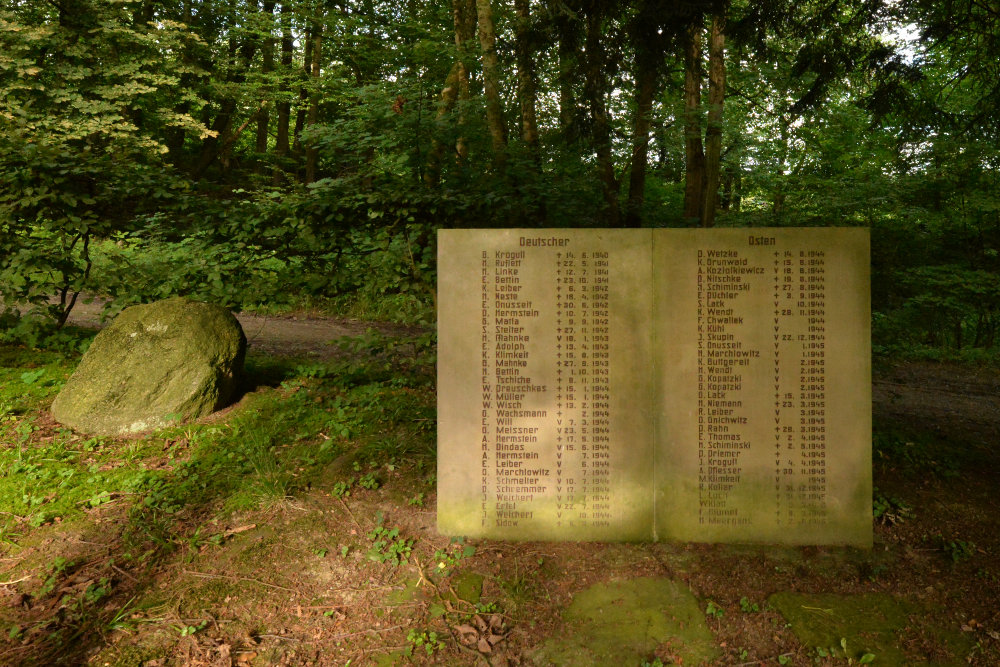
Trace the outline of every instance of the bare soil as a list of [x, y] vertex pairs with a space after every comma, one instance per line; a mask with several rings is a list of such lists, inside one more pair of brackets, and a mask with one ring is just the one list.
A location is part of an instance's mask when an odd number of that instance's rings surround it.
[[[236, 313], [246, 336], [250, 354], [311, 358], [319, 360], [329, 359], [339, 354], [338, 339], [363, 335], [371, 331], [388, 336], [408, 335], [419, 332], [420, 328], [388, 323], [378, 323], [336, 318], [319, 318], [296, 314], [284, 316], [267, 316], [248, 313]], [[97, 298], [89, 301], [82, 300], [73, 308], [68, 319], [69, 324], [82, 327], [98, 328], [104, 324], [100, 318], [105, 304]]]
[[[77, 640], [79, 650], [62, 658], [36, 651], [31, 636], [0, 644], [0, 664], [191, 665], [350, 665], [386, 664], [529, 665], [545, 640], [575, 631], [562, 615], [578, 593], [597, 583], [651, 576], [681, 582], [693, 592], [703, 609], [716, 608], [705, 618], [721, 653], [715, 665], [847, 665], [844, 657], [823, 657], [816, 647], [803, 644], [786, 621], [766, 600], [777, 592], [858, 596], [885, 594], [920, 608], [894, 636], [906, 661], [873, 664], [1000, 665], [1000, 537], [997, 492], [1000, 487], [1000, 378], [996, 369], [929, 363], [909, 363], [876, 369], [873, 381], [873, 411], [878, 430], [898, 432], [903, 444], [872, 462], [877, 493], [903, 502], [911, 510], [876, 522], [874, 550], [685, 544], [525, 543], [478, 540], [474, 555], [442, 569], [439, 550], [456, 549], [435, 531], [435, 493], [427, 478], [406, 467], [387, 472], [384, 486], [342, 499], [321, 486], [263, 509], [238, 515], [208, 531], [226, 536], [221, 544], [200, 544], [148, 573], [121, 568], [115, 584], [136, 598], [119, 629], [110, 626]], [[47, 527], [16, 551], [0, 549], [0, 613], [29, 621], [59, 614], [59, 599], [85, 584], [102, 563], [120, 554], [127, 498], [90, 510], [88, 522], [65, 529]], [[331, 340], [371, 329], [399, 334], [399, 327], [347, 321], [240, 316], [253, 353], [322, 357], [337, 354]], [[377, 512], [414, 542], [411, 556], [399, 567], [365, 558]], [[61, 584], [65, 590], [41, 600], [30, 597], [43, 575], [25, 571], [25, 563], [48, 563], [56, 553], [74, 555], [84, 566]], [[679, 653], [668, 641], [645, 659], [677, 664]], [[482, 575], [481, 587], [460, 579], [463, 572]], [[92, 323], [84, 307], [72, 319], [79, 324]], [[203, 519], [182, 514], [175, 520], [195, 526]]]

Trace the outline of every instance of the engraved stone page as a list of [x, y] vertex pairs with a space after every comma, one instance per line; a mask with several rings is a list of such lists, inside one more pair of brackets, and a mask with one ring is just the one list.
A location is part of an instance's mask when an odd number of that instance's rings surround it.
[[438, 528], [444, 534], [523, 540], [638, 540], [653, 538], [652, 360], [650, 351], [652, 306], [650, 230], [514, 229], [510, 230], [444, 230], [439, 233]]
[[658, 538], [692, 541], [871, 545], [871, 431], [869, 242], [867, 230], [847, 228], [661, 230], [654, 237], [656, 325], [654, 352], [658, 362], [659, 411], [656, 509]]

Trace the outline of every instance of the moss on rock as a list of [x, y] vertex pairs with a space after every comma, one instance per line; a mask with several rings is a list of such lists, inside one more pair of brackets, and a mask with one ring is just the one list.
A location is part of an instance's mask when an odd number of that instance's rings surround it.
[[558, 635], [549, 639], [530, 654], [534, 664], [578, 667], [637, 664], [653, 655], [658, 647], [665, 646], [688, 666], [716, 660], [721, 653], [694, 596], [688, 588], [679, 582], [654, 577], [598, 584], [578, 593], [563, 615], [565, 626]]
[[183, 298], [172, 298], [156, 303], [134, 306], [123, 311], [110, 325], [99, 333], [77, 368], [53, 403], [52, 414], [57, 421], [78, 431], [102, 435], [122, 435], [166, 426], [175, 417], [191, 419], [206, 415], [227, 405], [235, 396], [242, 374], [246, 348], [246, 338], [237, 319], [226, 308]]

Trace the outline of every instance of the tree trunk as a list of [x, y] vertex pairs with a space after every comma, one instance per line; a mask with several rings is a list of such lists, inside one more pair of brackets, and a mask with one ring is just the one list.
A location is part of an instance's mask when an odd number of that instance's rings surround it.
[[[468, 56], [468, 42], [475, 36], [476, 20], [475, 0], [453, 0], [453, 16], [457, 57], [456, 61], [450, 70], [441, 94], [436, 117], [439, 123], [445, 116], [452, 111], [457, 103], [461, 104], [469, 99], [469, 71], [465, 63]], [[433, 138], [424, 173], [424, 182], [429, 185], [435, 185], [439, 181], [445, 146], [439, 139]], [[460, 134], [455, 145], [456, 156], [463, 161], [468, 155], [468, 148], [465, 138]], [[464, 125], [464, 109], [460, 108], [458, 121], [460, 128]]]
[[604, 202], [603, 217], [608, 227], [619, 227], [621, 222], [618, 198], [619, 185], [615, 175], [612, 152], [610, 126], [605, 97], [605, 53], [603, 48], [601, 31], [602, 15], [597, 7], [587, 17], [586, 52], [586, 75], [585, 88], [591, 112], [593, 139], [597, 160], [598, 177], [601, 185]]
[[776, 182], [773, 195], [772, 208], [773, 213], [778, 214], [783, 214], [785, 207], [786, 195], [784, 191], [785, 185], [785, 175], [787, 159], [789, 127], [790, 123], [790, 119], [783, 115], [780, 121], [780, 127], [779, 131], [780, 141]]
[[[166, 134], [166, 144], [170, 162], [175, 166], [180, 167], [183, 159], [183, 152], [186, 134], [184, 128], [168, 126], [165, 130]], [[184, 0], [181, 11], [181, 21], [189, 30], [192, 20], [192, 13], [191, 0]], [[194, 60], [190, 44], [187, 41], [180, 55], [181, 62], [186, 66], [190, 65]], [[179, 82], [181, 88], [186, 89], [191, 86], [194, 76], [189, 72], [185, 72], [180, 75]], [[190, 104], [187, 100], [175, 106], [175, 112], [179, 114], [187, 114], [190, 109]]]
[[688, 221], [700, 224], [702, 217], [702, 211], [705, 164], [700, 117], [702, 66], [702, 21], [697, 19], [687, 30], [684, 48], [685, 78], [684, 90], [685, 102], [684, 106], [685, 122], [685, 156], [686, 160], [685, 177], [684, 216]]
[[530, 22], [529, 0], [515, 0], [514, 3], [517, 20], [516, 27], [516, 46], [518, 73], [518, 93], [521, 121], [521, 137], [533, 154], [537, 150], [538, 136], [536, 113], [536, 102], [537, 90], [534, 66], [535, 51]]
[[[276, 2], [266, 2], [263, 8], [263, 12], [267, 20], [268, 34], [262, 38], [262, 61], [261, 70], [265, 81], [269, 78], [274, 68], [273, 13]], [[260, 171], [264, 158], [267, 152], [269, 128], [270, 122], [269, 101], [266, 97], [262, 101], [257, 124], [255, 142], [255, 147], [258, 163], [256, 171]], [[271, 87], [266, 84], [263, 91], [265, 96], [271, 94]]]
[[479, 41], [482, 53], [483, 80], [487, 122], [494, 154], [494, 167], [502, 167], [506, 161], [506, 130], [500, 96], [499, 71], [499, 64], [496, 49], [496, 39], [491, 0], [477, 0], [478, 26]]
[[719, 204], [721, 210], [727, 212], [732, 209], [733, 195], [734, 175], [731, 169], [723, 169], [722, 176], [722, 192]]
[[[232, 144], [229, 140], [232, 129], [233, 118], [237, 108], [236, 97], [228, 96], [221, 101], [219, 112], [216, 116], [211, 128], [215, 134], [203, 140], [201, 155], [192, 175], [196, 179], [202, 177], [208, 169]], [[225, 81], [241, 85], [246, 79], [246, 74], [256, 52], [256, 41], [248, 38], [241, 45], [231, 40], [230, 47], [231, 67]], [[224, 167], [228, 164], [224, 160]]]
[[[308, 126], [314, 129], [319, 117], [320, 85], [319, 81], [321, 65], [323, 28], [320, 16], [314, 23], [312, 33], [312, 48], [311, 75], [314, 84], [311, 93], [308, 114]], [[315, 138], [312, 138], [306, 150], [305, 183], [311, 183], [316, 180], [318, 161], [318, 149]]]
[[314, 24], [310, 23], [303, 41], [304, 46], [303, 63], [303, 84], [299, 90], [299, 101], [296, 114], [295, 125], [292, 140], [292, 149], [297, 153], [303, 153], [301, 134], [305, 124], [309, 98], [308, 83], [312, 74], [312, 50], [314, 42], [312, 29]]
[[293, 60], [293, 38], [291, 30], [290, 13], [287, 1], [282, 3], [280, 13], [282, 31], [281, 48], [282, 83], [281, 87], [283, 95], [276, 105], [277, 115], [276, 137], [274, 151], [278, 163], [274, 171], [273, 180], [275, 185], [279, 185], [282, 179], [281, 163], [290, 150], [289, 137], [290, 113], [290, 103], [288, 99], [289, 88], [286, 82], [286, 78], [291, 68]]
[[[440, 95], [436, 117], [439, 122], [452, 110], [458, 97], [458, 86], [460, 65], [457, 61], [450, 70], [443, 89]], [[422, 177], [426, 185], [434, 186], [440, 181], [441, 166], [445, 145], [434, 136]]]
[[633, 141], [628, 198], [626, 204], [625, 227], [641, 227], [642, 211], [650, 141], [650, 118], [656, 85], [656, 71], [653, 63], [646, 57], [637, 56], [636, 66], [637, 74], [636, 97], [636, 113], [633, 124]]
[[[456, 23], [456, 42], [459, 53], [457, 76], [458, 76], [458, 96], [459, 114], [458, 123], [460, 128], [464, 128], [466, 121], [466, 104], [470, 99], [470, 72], [468, 64], [471, 58], [469, 45], [475, 36], [477, 23], [477, 12], [475, 0], [457, 0], [460, 8], [455, 17]], [[455, 150], [457, 158], [463, 161], [468, 158], [469, 149], [464, 133], [460, 133], [456, 141]]]
[[731, 210], [737, 213], [741, 212], [742, 202], [742, 170], [738, 167], [733, 170], [732, 179], [732, 183], [733, 191], [731, 203]]
[[725, 14], [717, 14], [712, 17], [709, 38], [709, 103], [705, 145], [705, 182], [701, 226], [713, 227], [717, 204], [720, 172], [723, 116], [723, 107], [725, 92], [725, 64], [724, 57], [725, 35]]
[[559, 125], [565, 144], [572, 144], [578, 137], [576, 119], [576, 101], [573, 88], [573, 76], [577, 62], [577, 34], [569, 17], [563, 17], [559, 24], [558, 66], [559, 110]]

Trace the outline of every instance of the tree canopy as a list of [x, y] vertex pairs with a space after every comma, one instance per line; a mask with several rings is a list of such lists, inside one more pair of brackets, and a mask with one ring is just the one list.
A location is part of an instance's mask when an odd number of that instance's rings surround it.
[[434, 229], [452, 226], [521, 226], [864, 225], [872, 228], [875, 325], [885, 338], [960, 348], [996, 346], [1000, 233], [997, 131], [1000, 121], [1000, 14], [991, 4], [964, 0], [854, 0], [669, 2], [597, 0], [451, 0], [445, 3], [369, 0], [185, 0], [179, 4], [154, 0], [0, 1], [0, 299], [48, 308], [60, 324], [81, 290], [99, 290], [123, 304], [177, 293], [204, 297], [236, 307], [285, 301], [298, 294], [332, 298], [365, 290], [395, 299], [396, 307], [424, 313], [434, 291]]

